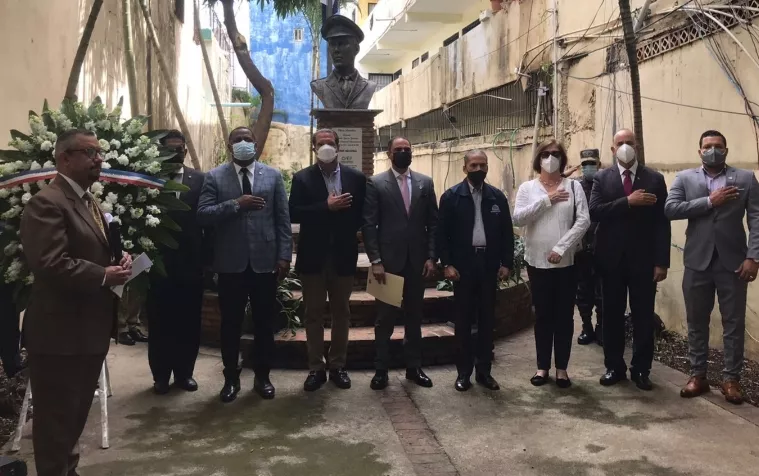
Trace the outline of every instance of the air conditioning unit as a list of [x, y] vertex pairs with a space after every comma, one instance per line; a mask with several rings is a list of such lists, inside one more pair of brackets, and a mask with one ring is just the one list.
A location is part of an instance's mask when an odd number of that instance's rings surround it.
[[480, 22], [485, 22], [491, 19], [493, 15], [493, 14], [492, 10], [484, 10], [480, 12], [479, 18]]

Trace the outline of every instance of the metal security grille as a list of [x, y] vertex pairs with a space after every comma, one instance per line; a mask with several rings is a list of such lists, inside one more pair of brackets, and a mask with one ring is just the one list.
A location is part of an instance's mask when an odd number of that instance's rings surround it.
[[381, 74], [369, 73], [368, 78], [371, 81], [375, 82], [377, 85], [377, 91], [382, 89], [394, 81], [395, 78], [393, 74]]
[[[675, 49], [697, 41], [704, 37], [724, 31], [717, 23], [701, 15], [695, 14], [698, 19], [695, 25], [690, 19], [685, 26], [655, 36], [639, 43], [637, 50], [637, 54], [639, 62], [648, 60]], [[759, 10], [729, 10], [742, 20], [749, 21], [759, 16]], [[730, 4], [738, 6], [744, 6], [759, 9], [759, 0], [732, 0]], [[740, 25], [740, 20], [719, 15], [720, 20], [728, 29]]]
[[[552, 83], [545, 74], [534, 74], [525, 92], [519, 80], [459, 101], [444, 109], [439, 108], [407, 120], [404, 128], [400, 122], [379, 129], [375, 148], [376, 152], [386, 150], [387, 142], [393, 137], [400, 135], [408, 138], [412, 145], [473, 137], [493, 135], [504, 129], [514, 129], [533, 126], [537, 104], [537, 85], [541, 80], [548, 84]], [[546, 125], [550, 125], [553, 112], [551, 91], [543, 100], [543, 112], [541, 122]], [[499, 98], [511, 98], [510, 102]]]

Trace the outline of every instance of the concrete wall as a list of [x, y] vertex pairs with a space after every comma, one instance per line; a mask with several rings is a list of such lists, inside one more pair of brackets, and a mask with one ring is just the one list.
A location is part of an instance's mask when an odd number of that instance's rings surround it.
[[[7, 0], [0, 3], [0, 41], [4, 45], [3, 56], [5, 73], [0, 79], [0, 102], [3, 106], [3, 113], [0, 117], [0, 142], [5, 143], [10, 139], [8, 131], [12, 128], [26, 129], [28, 110], [40, 110], [46, 98], [54, 108], [62, 100], [74, 55], [93, 0], [48, 1], [44, 0]], [[175, 17], [173, 2], [154, 2], [152, 6], [152, 15], [169, 68], [177, 85], [180, 106], [185, 113], [202, 162], [206, 164], [211, 162], [218, 122], [206, 94], [198, 94], [206, 80], [199, 44], [193, 39], [193, 10], [190, 1], [186, 4], [184, 24]], [[121, 0], [105, 0], [83, 66], [77, 93], [80, 100], [88, 104], [98, 94], [110, 108], [124, 96], [123, 117], [131, 117], [123, 50]], [[148, 87], [146, 33], [141, 13], [134, 1], [133, 29], [140, 112], [146, 114]], [[155, 54], [152, 59], [152, 78], [153, 120], [156, 128], [176, 128], [177, 124]], [[217, 77], [219, 85], [227, 84], [229, 79], [222, 74]], [[217, 54], [212, 47], [212, 56]]]
[[[312, 37], [307, 20], [301, 13], [283, 19], [276, 16], [272, 5], [268, 4], [262, 8], [256, 7], [250, 9], [251, 37], [250, 45], [251, 57], [264, 76], [271, 81], [275, 89], [275, 109], [286, 113], [287, 122], [298, 125], [310, 124], [311, 93], [310, 84], [312, 77]], [[320, 40], [321, 56], [320, 77], [326, 76], [326, 43]], [[294, 29], [303, 29], [303, 41], [298, 42], [294, 40]], [[280, 116], [279, 120], [285, 119]]]

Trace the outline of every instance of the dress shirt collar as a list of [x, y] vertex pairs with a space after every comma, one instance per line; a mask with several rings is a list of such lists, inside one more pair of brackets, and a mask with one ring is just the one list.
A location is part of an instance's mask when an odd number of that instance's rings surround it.
[[[250, 174], [253, 175], [255, 169], [256, 161], [253, 161], [251, 164], [246, 167], [245, 168], [249, 170]], [[242, 167], [236, 163], [233, 162], [237, 175], [239, 175], [241, 170], [244, 168]]]
[[[407, 179], [410, 179], [411, 175], [411, 171], [409, 167], [403, 176]], [[398, 173], [394, 168], [391, 168], [392, 171], [397, 181], [397, 179], [403, 174]]]
[[78, 184], [73, 180], [62, 173], [58, 171], [58, 175], [67, 181], [72, 188], [76, 195], [83, 199], [88, 190], [85, 190]]
[[321, 163], [317, 162], [317, 164], [321, 173], [326, 177], [331, 177], [336, 175], [340, 173], [340, 165], [338, 161], [337, 166], [333, 172], [329, 173], [325, 173]]
[[335, 71], [335, 75], [337, 76], [338, 80], [345, 80], [356, 81], [356, 80], [358, 76], [358, 71], [354, 68], [353, 72], [348, 75], [342, 75]]
[[484, 184], [482, 185], [478, 188], [474, 187], [469, 180], [466, 180], [467, 184], [469, 187], [470, 192], [473, 193], [476, 191], [481, 193], [483, 189]]
[[[629, 169], [631, 176], [631, 177], [635, 177], [637, 175], [638, 161], [636, 160], [632, 166]], [[618, 162], [617, 163], [617, 167], [618, 165], [620, 175], [624, 177], [625, 170], [629, 170], [624, 167]]]
[[710, 178], [716, 178], [722, 175], [726, 174], [727, 169], [727, 165], [724, 165], [722, 170], [717, 174], [713, 176], [711, 175], [707, 169], [703, 166], [702, 165], [702, 170], [705, 175]]

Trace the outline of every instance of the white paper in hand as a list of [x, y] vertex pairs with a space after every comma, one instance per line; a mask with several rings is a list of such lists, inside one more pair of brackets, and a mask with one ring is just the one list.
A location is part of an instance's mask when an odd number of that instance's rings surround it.
[[[145, 253], [144, 253], [139, 256], [133, 261], [131, 269], [132, 273], [127, 282], [128, 283], [135, 278], [144, 272], [149, 270], [153, 263]], [[122, 297], [125, 284], [111, 287], [112, 292], [120, 298]]]
[[388, 273], [385, 273], [385, 284], [378, 283], [374, 277], [370, 269], [368, 273], [367, 282], [367, 293], [373, 296], [378, 300], [399, 308], [401, 307], [403, 298], [404, 277]]

